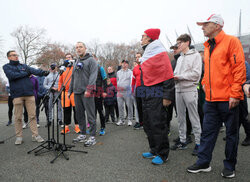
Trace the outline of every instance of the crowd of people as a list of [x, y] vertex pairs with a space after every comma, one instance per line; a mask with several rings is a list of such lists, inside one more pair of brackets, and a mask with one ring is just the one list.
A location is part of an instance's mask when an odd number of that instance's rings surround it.
[[[142, 52], [136, 53], [132, 69], [129, 69], [130, 62], [124, 59], [117, 69], [111, 65], [106, 65], [107, 71], [101, 66], [98, 57], [94, 54], [87, 53], [87, 46], [82, 42], [77, 42], [75, 49], [78, 56], [73, 61], [73, 54], [66, 53], [63, 67], [59, 69], [56, 64], [50, 64], [50, 72], [32, 68], [19, 62], [18, 56], [15, 50], [7, 52], [9, 63], [3, 66], [4, 71], [9, 81], [9, 109], [12, 110], [14, 103], [15, 113], [16, 145], [20, 145], [22, 141], [22, 122], [23, 106], [27, 110], [33, 141], [44, 142], [43, 138], [38, 133], [40, 104], [43, 100], [48, 125], [52, 124], [54, 99], [61, 95], [57, 102], [58, 123], [63, 127], [61, 134], [66, 134], [70, 132], [69, 126], [72, 118], [72, 108], [74, 115], [75, 131], [78, 135], [72, 142], [82, 142], [87, 147], [96, 145], [97, 117], [97, 111], [100, 119], [100, 128], [99, 135], [104, 136], [106, 132], [106, 123], [113, 123], [119, 126], [125, 125], [132, 126], [136, 129], [144, 129], [147, 136], [150, 151], [141, 154], [145, 158], [151, 159], [153, 164], [160, 165], [168, 161], [169, 150], [184, 150], [192, 140], [190, 136], [193, 131], [195, 143], [192, 155], [197, 156], [197, 161], [186, 170], [191, 173], [206, 172], [211, 171], [210, 163], [212, 159], [212, 154], [220, 128], [225, 125], [226, 130], [224, 167], [221, 173], [223, 177], [231, 178], [235, 177], [235, 167], [237, 159], [237, 153], [239, 138], [239, 128], [242, 123], [247, 137], [242, 143], [243, 146], [250, 146], [250, 124], [248, 120], [247, 99], [250, 95], [249, 91], [250, 85], [250, 73], [249, 64], [245, 62], [243, 48], [238, 38], [228, 35], [223, 31], [224, 21], [220, 15], [214, 14], [205, 20], [196, 24], [202, 27], [204, 35], [208, 39], [204, 44], [204, 50], [197, 51], [191, 44], [191, 37], [187, 34], [180, 35], [176, 40], [176, 44], [171, 47], [174, 60], [170, 60], [167, 51], [159, 39], [160, 29], [148, 29], [143, 32], [141, 40]], [[170, 123], [175, 109], [177, 117], [179, 137], [174, 140], [175, 144], [169, 147]], [[12, 111], [9, 111], [9, 121], [6, 126], [12, 124]]]

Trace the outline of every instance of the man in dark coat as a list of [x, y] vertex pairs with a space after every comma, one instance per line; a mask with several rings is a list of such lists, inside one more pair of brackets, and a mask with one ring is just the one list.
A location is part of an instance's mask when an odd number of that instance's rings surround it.
[[9, 81], [10, 85], [10, 93], [12, 97], [15, 110], [15, 119], [16, 139], [15, 144], [18, 145], [22, 144], [22, 117], [23, 105], [25, 105], [27, 109], [30, 121], [30, 128], [32, 132], [32, 141], [43, 142], [43, 138], [39, 135], [38, 136], [38, 131], [36, 123], [36, 107], [34, 94], [33, 87], [32, 83], [29, 77], [32, 74], [41, 76], [44, 75], [48, 75], [47, 71], [38, 70], [28, 66], [25, 64], [20, 64], [16, 51], [12, 50], [7, 52], [7, 58], [9, 59], [9, 63], [6, 64], [2, 67]]

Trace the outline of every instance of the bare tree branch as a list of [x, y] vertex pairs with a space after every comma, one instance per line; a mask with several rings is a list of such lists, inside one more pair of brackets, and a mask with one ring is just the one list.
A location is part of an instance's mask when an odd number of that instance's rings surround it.
[[23, 61], [25, 64], [29, 64], [35, 61], [37, 57], [43, 53], [44, 48], [46, 45], [45, 35], [46, 33], [45, 29], [31, 28], [28, 26], [20, 26], [14, 31], [10, 34], [16, 39], [16, 46], [18, 50], [21, 54], [21, 57]]

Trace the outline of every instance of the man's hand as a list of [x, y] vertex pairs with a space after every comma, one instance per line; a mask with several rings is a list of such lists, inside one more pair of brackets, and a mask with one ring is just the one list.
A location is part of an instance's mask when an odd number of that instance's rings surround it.
[[68, 93], [67, 95], [70, 100], [70, 95], [72, 94]]
[[172, 103], [171, 100], [165, 99], [163, 99], [163, 106], [166, 107], [170, 105]]
[[235, 107], [239, 104], [240, 100], [235, 98], [229, 98], [229, 109], [231, 109]]
[[250, 85], [250, 84], [245, 84], [243, 87], [244, 92], [247, 97], [249, 98], [250, 96], [250, 91], [249, 93]]
[[173, 76], [174, 80], [179, 80], [178, 76], [174, 76], [174, 78]]
[[46, 76], [51, 72], [47, 71], [44, 71], [43, 74], [45, 76]]
[[107, 95], [108, 94], [104, 92], [103, 94], [102, 92], [102, 96], [104, 99]]
[[90, 97], [92, 95], [87, 91], [85, 91], [84, 96], [85, 97]]

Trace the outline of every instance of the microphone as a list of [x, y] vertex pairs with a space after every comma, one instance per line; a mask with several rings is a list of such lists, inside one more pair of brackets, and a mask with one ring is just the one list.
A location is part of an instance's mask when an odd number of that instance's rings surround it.
[[65, 71], [66, 69], [67, 68], [63, 65], [62, 64], [59, 68], [59, 71]]
[[76, 69], [83, 69], [84, 65], [83, 62], [78, 62], [76, 65]]
[[74, 66], [73, 65], [75, 61], [76, 60], [69, 60], [68, 65], [68, 67]]

